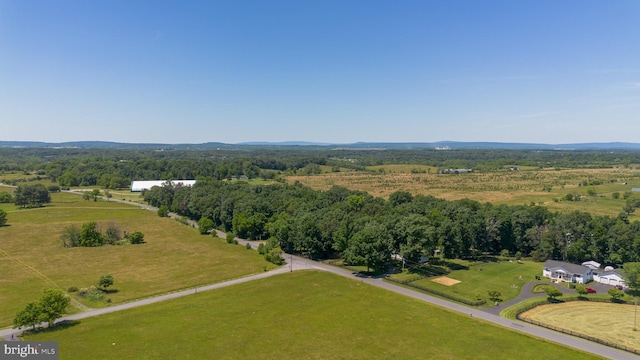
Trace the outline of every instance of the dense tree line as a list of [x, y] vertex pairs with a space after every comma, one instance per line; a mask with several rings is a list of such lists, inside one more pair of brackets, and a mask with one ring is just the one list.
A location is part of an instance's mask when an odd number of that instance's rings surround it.
[[422, 255], [431, 255], [438, 249], [446, 258], [472, 258], [484, 255], [505, 252], [530, 256], [537, 260], [556, 259], [578, 262], [592, 259], [608, 265], [640, 260], [640, 222], [629, 222], [624, 212], [617, 217], [595, 216], [583, 212], [555, 213], [542, 206], [513, 206], [484, 204], [469, 200], [447, 201], [430, 196], [414, 195], [400, 191], [391, 195], [388, 200], [373, 197], [366, 193], [335, 187], [327, 191], [316, 191], [304, 186], [279, 184], [263, 186], [256, 186], [243, 182], [229, 182], [203, 179], [192, 187], [175, 187], [170, 184], [154, 188], [144, 193], [145, 200], [151, 205], [168, 207], [171, 211], [195, 219], [208, 218], [218, 228], [248, 239], [276, 239], [282, 250], [314, 258], [342, 257], [347, 262], [377, 268], [388, 262], [393, 254], [400, 254], [410, 261], [418, 261]]
[[321, 171], [320, 165], [329, 166], [335, 171], [345, 168], [364, 171], [366, 166], [390, 164], [411, 164], [432, 166], [443, 169], [454, 168], [472, 168], [476, 171], [494, 171], [510, 165], [531, 166], [540, 168], [555, 167], [568, 168], [625, 166], [640, 163], [640, 152], [620, 150], [612, 151], [578, 151], [470, 149], [442, 151], [430, 149], [388, 149], [382, 150], [321, 147], [272, 147], [238, 146], [212, 150], [179, 150], [163, 149], [159, 151], [140, 149], [51, 149], [34, 148], [20, 149], [0, 148], [0, 171], [22, 171], [28, 174], [45, 175], [62, 186], [100, 186], [104, 188], [127, 188], [132, 180], [173, 179], [191, 179], [206, 177], [220, 180], [236, 177], [256, 178], [260, 177], [272, 179], [280, 173], [289, 174], [315, 174]]

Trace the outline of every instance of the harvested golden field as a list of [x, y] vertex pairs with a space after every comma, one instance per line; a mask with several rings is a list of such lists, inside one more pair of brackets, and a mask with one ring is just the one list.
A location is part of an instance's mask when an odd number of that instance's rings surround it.
[[634, 324], [634, 305], [606, 303], [594, 303], [582, 301], [574, 301], [569, 303], [544, 305], [539, 306], [520, 315], [524, 318], [596, 338], [635, 349], [640, 351], [640, 332], [633, 330]]

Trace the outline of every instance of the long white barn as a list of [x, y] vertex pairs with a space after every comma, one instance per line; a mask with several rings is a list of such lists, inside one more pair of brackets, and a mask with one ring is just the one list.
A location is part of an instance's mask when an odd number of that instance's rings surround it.
[[[131, 192], [140, 192], [144, 190], [148, 190], [155, 186], [161, 186], [167, 182], [167, 180], [154, 180], [152, 181], [133, 181], [131, 185]], [[180, 184], [184, 186], [191, 186], [195, 184], [196, 180], [170, 180], [175, 185]]]

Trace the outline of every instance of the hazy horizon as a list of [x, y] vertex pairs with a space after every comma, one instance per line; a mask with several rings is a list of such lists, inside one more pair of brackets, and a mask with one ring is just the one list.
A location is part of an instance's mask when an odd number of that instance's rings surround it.
[[331, 1], [315, 2], [275, 1], [161, 3], [147, 0], [98, 2], [25, 0], [0, 2], [0, 118], [3, 124], [0, 140], [53, 142], [94, 141], [180, 144], [266, 142], [310, 142], [340, 144], [363, 142], [435, 142], [444, 141], [560, 144], [581, 143], [636, 142], [640, 128], [640, 49], [634, 40], [639, 36], [640, 1], [467, 1]]

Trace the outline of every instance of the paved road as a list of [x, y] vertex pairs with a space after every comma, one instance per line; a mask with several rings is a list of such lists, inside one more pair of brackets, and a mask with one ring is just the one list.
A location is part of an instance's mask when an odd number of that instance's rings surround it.
[[[85, 312], [64, 317], [57, 321], [76, 320], [123, 310], [189, 295], [268, 277], [290, 271], [310, 269], [325, 271], [349, 278], [357, 280], [422, 301], [457, 312], [513, 330], [595, 354], [607, 358], [619, 360], [640, 359], [638, 356], [619, 350], [553, 331], [538, 327], [522, 322], [503, 318], [488, 311], [474, 309], [421, 293], [386, 282], [379, 278], [360, 277], [350, 271], [328, 265], [304, 258], [285, 254], [286, 265], [272, 271], [196, 288], [176, 292], [109, 307]], [[1, 329], [0, 337], [10, 340], [21, 332], [16, 329]], [[137, 204], [130, 202], [124, 203], [133, 204], [152, 211], [157, 211], [157, 209], [143, 204]], [[237, 238], [239, 243], [246, 244], [245, 240]], [[248, 241], [253, 247], [257, 247], [257, 243]], [[223, 232], [218, 232], [218, 236], [224, 236]]]

